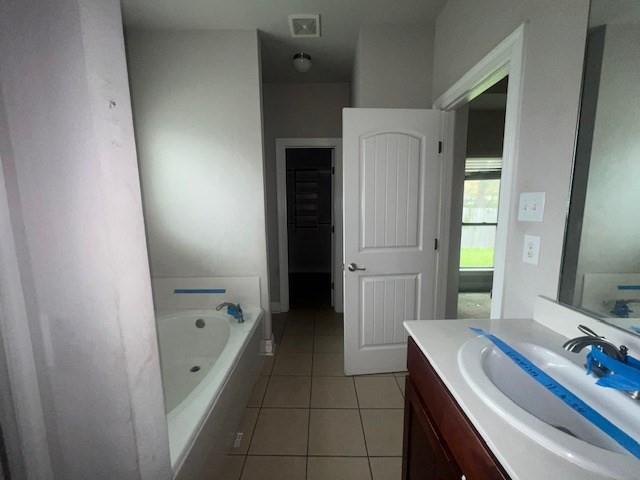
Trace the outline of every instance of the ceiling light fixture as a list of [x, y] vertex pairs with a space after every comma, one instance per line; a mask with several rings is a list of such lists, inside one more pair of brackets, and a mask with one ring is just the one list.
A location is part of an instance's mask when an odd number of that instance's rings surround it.
[[293, 57], [293, 66], [295, 70], [301, 73], [306, 73], [311, 69], [312, 65], [311, 56], [303, 52], [299, 52], [301, 53], [296, 53]]

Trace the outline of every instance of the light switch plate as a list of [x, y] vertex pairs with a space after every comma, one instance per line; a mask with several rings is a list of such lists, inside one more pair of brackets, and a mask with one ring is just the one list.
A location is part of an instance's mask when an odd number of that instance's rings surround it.
[[524, 192], [520, 194], [518, 216], [518, 220], [522, 222], [542, 222], [543, 220], [545, 203], [545, 192]]
[[534, 265], [538, 265], [539, 260], [541, 239], [539, 236], [525, 235], [524, 239], [523, 256], [523, 262]]

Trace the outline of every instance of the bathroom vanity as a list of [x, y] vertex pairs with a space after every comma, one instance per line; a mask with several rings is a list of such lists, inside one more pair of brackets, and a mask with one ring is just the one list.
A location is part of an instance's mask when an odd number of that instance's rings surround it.
[[408, 345], [408, 368], [409, 374], [406, 379], [403, 462], [403, 480], [458, 480], [462, 478], [503, 479], [509, 478], [504, 470], [454, 399], [416, 343], [410, 337]]
[[640, 342], [633, 336], [541, 297], [536, 308], [535, 319], [409, 321], [404, 324], [410, 336], [408, 344], [403, 461], [403, 479], [472, 480], [512, 479], [517, 480], [561, 479], [601, 480], [606, 479], [631, 480], [640, 478], [640, 460], [607, 431], [595, 426], [593, 419], [578, 412], [527, 373], [490, 338], [501, 341], [578, 398], [637, 443], [640, 439], [640, 404], [620, 391], [596, 385], [596, 378], [586, 374], [583, 366], [588, 349], [577, 354], [562, 349], [568, 338], [580, 336], [577, 326], [583, 323], [617, 345], [625, 343], [635, 357], [640, 349]]
[[[473, 480], [608, 479], [640, 480], [640, 400], [640, 375], [640, 273], [638, 205], [640, 201], [640, 163], [637, 156], [640, 127], [637, 104], [629, 99], [638, 98], [638, 75], [640, 71], [640, 10], [630, 8], [628, 1], [592, 0], [587, 36], [579, 126], [576, 142], [569, 208], [557, 301], [542, 298], [537, 301], [533, 319], [405, 321], [409, 335], [406, 389], [403, 479]], [[537, 231], [524, 223], [531, 219], [518, 215], [519, 230], [527, 233]], [[508, 257], [505, 262], [518, 262], [518, 257]], [[563, 213], [556, 198], [556, 213]], [[546, 292], [556, 287], [545, 285]]]

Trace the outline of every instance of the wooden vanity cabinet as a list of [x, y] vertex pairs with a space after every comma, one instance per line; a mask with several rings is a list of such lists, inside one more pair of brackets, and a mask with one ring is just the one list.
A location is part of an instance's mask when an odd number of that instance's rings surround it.
[[403, 457], [402, 480], [505, 480], [509, 477], [488, 448], [412, 338], [408, 340], [408, 373], [406, 380]]

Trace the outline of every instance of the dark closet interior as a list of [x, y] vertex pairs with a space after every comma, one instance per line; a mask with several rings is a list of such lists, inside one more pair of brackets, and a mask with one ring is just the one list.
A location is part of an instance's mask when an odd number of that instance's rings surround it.
[[331, 304], [331, 244], [332, 214], [331, 210], [332, 200], [332, 148], [291, 148], [286, 150], [287, 194], [288, 259], [289, 267], [289, 296], [291, 306], [327, 306]]

